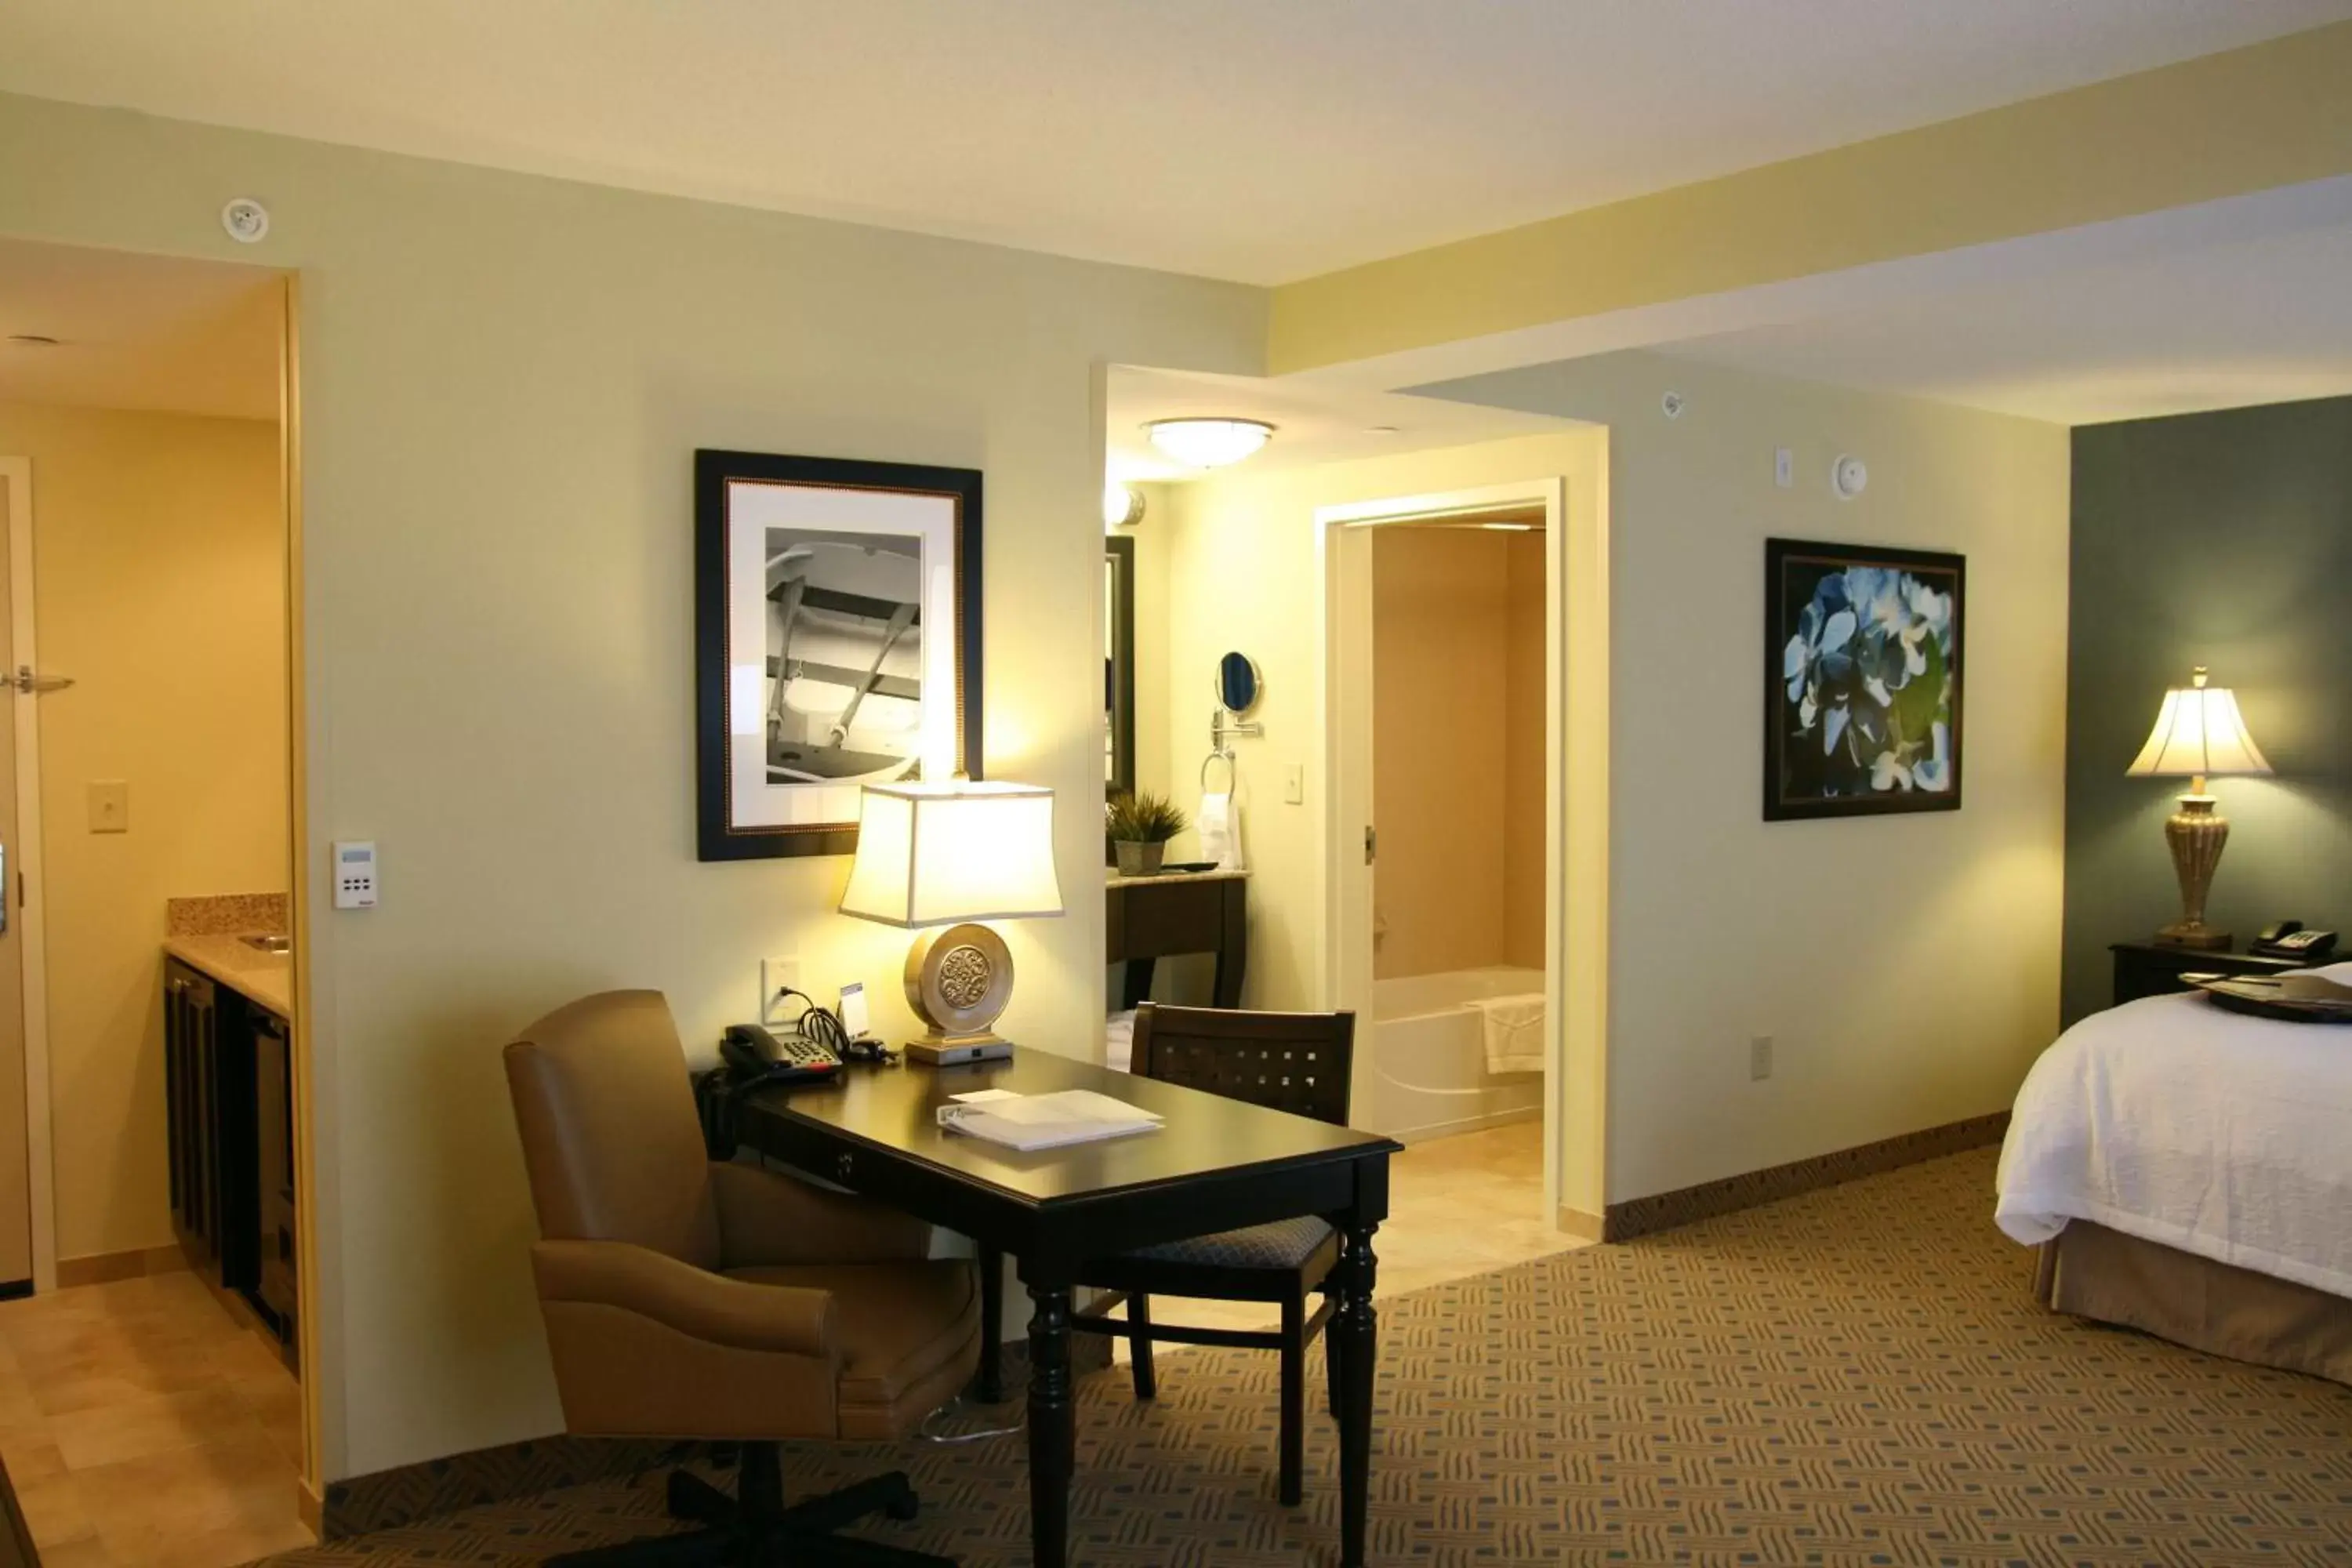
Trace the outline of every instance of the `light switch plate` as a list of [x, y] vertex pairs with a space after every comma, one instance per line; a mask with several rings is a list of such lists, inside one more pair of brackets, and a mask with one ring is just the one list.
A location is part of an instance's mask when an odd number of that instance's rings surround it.
[[1284, 799], [1286, 803], [1296, 805], [1304, 803], [1304, 764], [1293, 763], [1286, 766], [1284, 777]]
[[1758, 1036], [1750, 1039], [1749, 1070], [1751, 1080], [1760, 1081], [1771, 1078], [1774, 1063], [1774, 1037], [1770, 1036]]
[[89, 829], [91, 833], [125, 833], [128, 828], [128, 786], [125, 781], [91, 781], [88, 787]]
[[378, 897], [377, 856], [374, 841], [336, 841], [331, 846], [334, 895], [333, 902], [336, 909], [370, 909], [377, 906]]

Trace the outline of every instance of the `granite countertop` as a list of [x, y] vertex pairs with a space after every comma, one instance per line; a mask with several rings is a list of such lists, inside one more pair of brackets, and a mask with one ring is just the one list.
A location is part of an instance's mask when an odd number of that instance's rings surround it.
[[1215, 869], [1198, 871], [1173, 871], [1140, 876], [1123, 876], [1114, 868], [1107, 868], [1107, 889], [1191, 882], [1202, 882], [1246, 879], [1250, 873], [1245, 869]]
[[246, 894], [167, 900], [164, 952], [289, 1022], [292, 1016], [292, 965], [289, 954], [267, 952], [243, 942], [245, 934], [285, 934], [290, 921], [288, 901], [284, 894]]
[[235, 934], [167, 935], [163, 944], [164, 952], [282, 1017], [291, 1018], [292, 968], [289, 955], [264, 952], [247, 944]]

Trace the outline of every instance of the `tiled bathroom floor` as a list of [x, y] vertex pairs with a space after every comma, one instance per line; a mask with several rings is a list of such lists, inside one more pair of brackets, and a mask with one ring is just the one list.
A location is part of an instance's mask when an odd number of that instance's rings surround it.
[[[1391, 1162], [1391, 1215], [1374, 1239], [1378, 1266], [1376, 1298], [1386, 1298], [1499, 1268], [1586, 1244], [1554, 1228], [1546, 1216], [1542, 1185], [1542, 1125], [1531, 1121], [1412, 1144]], [[1229, 1328], [1271, 1327], [1276, 1315], [1265, 1305], [1153, 1299], [1155, 1321]], [[1125, 1360], [1124, 1342], [1114, 1342], [1118, 1359]]]
[[0, 1451], [45, 1568], [223, 1568], [312, 1542], [297, 1511], [301, 1436], [299, 1388], [268, 1346], [231, 1317], [194, 1276], [178, 1272], [81, 1287], [0, 1305]]

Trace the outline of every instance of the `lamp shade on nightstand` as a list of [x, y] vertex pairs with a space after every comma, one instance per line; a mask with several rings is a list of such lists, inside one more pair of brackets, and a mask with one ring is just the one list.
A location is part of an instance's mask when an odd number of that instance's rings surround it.
[[1053, 794], [1042, 786], [960, 780], [940, 784], [869, 785], [864, 791], [857, 851], [840, 910], [858, 918], [925, 933], [910, 948], [904, 976], [908, 1000], [930, 1030], [907, 1048], [913, 1059], [943, 1064], [1003, 1055], [1009, 1048], [992, 1028], [1012, 994], [1013, 965], [1003, 938], [979, 921], [1061, 915], [1064, 910], [1053, 854]]
[[2128, 776], [2179, 776], [2191, 778], [2190, 791], [2179, 798], [2179, 809], [2167, 820], [2166, 833], [2183, 900], [2182, 920], [2159, 931], [2158, 941], [2173, 945], [2218, 950], [2231, 946], [2231, 934], [2206, 927], [2203, 917], [2211, 879], [2227, 842], [2229, 825], [2218, 813], [2216, 798], [2205, 792], [2209, 776], [2269, 774], [2273, 771], [2245, 725], [2231, 690], [2208, 686], [2208, 671], [2200, 667], [2193, 671], [2191, 687], [2168, 689], [2148, 740], [2127, 770]]

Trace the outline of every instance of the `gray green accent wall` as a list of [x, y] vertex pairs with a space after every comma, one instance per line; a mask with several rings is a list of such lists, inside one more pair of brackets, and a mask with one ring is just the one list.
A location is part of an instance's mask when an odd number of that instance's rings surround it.
[[2074, 432], [2063, 1008], [2068, 1023], [2109, 1003], [2111, 942], [2147, 939], [2179, 910], [2161, 825], [2188, 781], [2126, 778], [2125, 771], [2147, 735], [2168, 686], [2185, 684], [2194, 665], [2210, 667], [2212, 684], [2234, 689], [2249, 729], [2276, 771], [2274, 777], [2213, 781], [2232, 833], [2209, 902], [2208, 921], [2245, 942], [2261, 925], [2285, 915], [2352, 934], [2352, 397], [2084, 427]]

